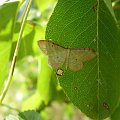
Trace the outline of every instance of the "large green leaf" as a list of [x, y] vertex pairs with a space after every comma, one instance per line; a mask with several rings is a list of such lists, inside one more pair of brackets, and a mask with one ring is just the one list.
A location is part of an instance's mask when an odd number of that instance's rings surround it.
[[9, 59], [10, 53], [11, 48], [12, 40], [14, 25], [17, 9], [18, 4], [19, 2], [18, 1], [14, 2], [8, 2], [4, 4], [1, 6], [0, 7], [0, 93], [3, 86], [6, 76], [6, 74], [8, 70], [8, 67], [7, 69]]
[[107, 3], [103, 0], [87, 0], [89, 1], [81, 0], [58, 0], [57, 5], [51, 17], [47, 27], [46, 34], [46, 39], [52, 39], [56, 43], [64, 47], [71, 48], [90, 48], [96, 51], [97, 57], [91, 61], [85, 62], [82, 70], [77, 72], [72, 71], [68, 69], [62, 68], [64, 71], [64, 76], [58, 77], [60, 84], [63, 88], [65, 92], [72, 102], [83, 112], [88, 116], [95, 119], [99, 120], [108, 117], [114, 110], [118, 102], [120, 93], [120, 53], [119, 55], [120, 47], [120, 43], [118, 39], [118, 33], [116, 25], [115, 20], [109, 6], [110, 0]]
[[[111, 116], [111, 119], [109, 120], [120, 120], [120, 100], [119, 103], [117, 107]], [[119, 32], [119, 36], [118, 34], [119, 38], [119, 42], [120, 40], [120, 29]]]

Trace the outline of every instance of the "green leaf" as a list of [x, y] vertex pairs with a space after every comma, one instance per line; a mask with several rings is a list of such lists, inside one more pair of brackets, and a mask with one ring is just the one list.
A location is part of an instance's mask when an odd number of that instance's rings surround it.
[[19, 2], [18, 1], [14, 2], [7, 2], [1, 6], [0, 7], [0, 93], [3, 87], [4, 81], [5, 81], [8, 70], [8, 63], [10, 55], [11, 47], [12, 43], [12, 39], [14, 27], [15, 17], [16, 17], [17, 7]]
[[41, 120], [40, 117], [40, 115], [36, 112], [34, 110], [31, 110], [27, 111], [19, 113], [19, 116], [24, 120]]
[[[33, 109], [37, 109], [43, 104], [43, 100], [41, 98], [39, 93], [37, 92], [35, 93], [27, 99], [22, 103], [22, 110], [28, 110], [29, 108], [29, 110]], [[36, 99], [36, 103], [35, 101]]]
[[67, 95], [73, 103], [75, 105], [83, 112], [88, 116], [95, 119], [100, 120], [107, 117], [111, 115], [115, 108], [119, 100], [120, 90], [120, 53], [119, 55], [120, 47], [120, 43], [118, 37], [118, 33], [115, 20], [111, 11], [107, 5], [104, 0], [87, 0], [89, 1], [81, 0], [75, 0], [77, 1], [69, 0], [58, 0], [57, 5], [51, 17], [47, 26], [46, 35], [46, 39], [52, 39], [52, 41], [64, 47], [69, 48], [90, 48], [96, 51], [97, 57], [90, 61], [84, 63], [83, 69], [77, 72], [72, 71], [68, 69], [62, 68], [64, 71], [64, 76], [58, 77], [60, 84], [64, 90]]

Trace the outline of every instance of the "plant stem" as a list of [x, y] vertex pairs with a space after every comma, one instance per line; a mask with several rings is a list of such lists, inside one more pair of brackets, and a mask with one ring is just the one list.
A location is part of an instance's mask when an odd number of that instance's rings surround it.
[[18, 39], [15, 50], [12, 61], [9, 74], [8, 76], [8, 80], [7, 80], [4, 88], [1, 95], [0, 96], [0, 104], [1, 104], [7, 92], [9, 87], [12, 80], [12, 78], [15, 66], [17, 57], [18, 56], [18, 52], [20, 47], [21, 39], [22, 41], [22, 36], [25, 25], [26, 20], [31, 6], [32, 2], [32, 0], [28, 0], [28, 3], [24, 12], [23, 17], [21, 23], [21, 27], [20, 32], [18, 38]]

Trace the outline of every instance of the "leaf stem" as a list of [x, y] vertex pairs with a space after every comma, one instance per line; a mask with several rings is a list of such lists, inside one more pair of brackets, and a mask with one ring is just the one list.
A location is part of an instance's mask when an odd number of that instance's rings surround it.
[[18, 38], [18, 39], [15, 50], [12, 61], [9, 74], [8, 76], [8, 80], [6, 81], [5, 86], [3, 89], [2, 94], [0, 96], [0, 104], [1, 104], [7, 92], [9, 87], [12, 80], [12, 78], [15, 66], [16, 62], [16, 59], [18, 55], [18, 50], [19, 52], [20, 45], [22, 38], [23, 31], [25, 26], [25, 24], [28, 14], [29, 13], [32, 2], [32, 0], [28, 0], [28, 2], [25, 10], [23, 16], [21, 23], [21, 27], [20, 32]]
[[98, 86], [97, 90], [98, 94], [97, 93], [98, 103], [98, 120], [100, 116], [99, 115], [100, 108], [99, 103], [100, 90], [99, 86], [100, 87], [99, 85], [100, 81], [100, 74], [99, 76], [100, 69], [100, 65], [99, 61], [100, 63], [99, 58], [99, 12], [100, 2], [101, 1], [97, 0], [98, 5], [97, 8], [97, 51], [98, 55], [97, 56], [97, 63], [98, 65], [97, 69], [98, 73], [97, 72], [98, 76], [97, 81], [98, 82]]

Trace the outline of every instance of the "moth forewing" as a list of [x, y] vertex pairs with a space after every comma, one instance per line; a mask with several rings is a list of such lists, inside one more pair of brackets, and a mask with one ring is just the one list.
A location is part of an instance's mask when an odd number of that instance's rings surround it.
[[92, 60], [96, 55], [96, 54], [92, 49], [86, 48], [83, 50], [81, 51], [83, 51], [82, 56], [83, 63], [85, 61], [87, 61]]
[[81, 56], [79, 56], [79, 52], [78, 49], [70, 49], [69, 59], [69, 63], [68, 61], [69, 65], [68, 65], [69, 69], [71, 69], [73, 71], [80, 71], [78, 70], [82, 69], [83, 65], [81, 58]]
[[39, 40], [38, 43], [39, 46], [41, 51], [43, 52], [43, 54], [47, 55], [47, 42], [44, 40]]
[[64, 54], [64, 51], [60, 52], [51, 54], [48, 55], [48, 61], [50, 65], [51, 65], [54, 70], [56, 70], [63, 65], [65, 60], [65, 56], [61, 54]]
[[44, 52], [42, 53], [47, 54], [48, 58], [48, 62], [54, 70], [56, 70], [61, 66], [62, 66], [65, 60], [66, 54], [66, 49], [63, 47], [56, 44], [49, 40], [40, 40], [39, 43], [40, 49]]

